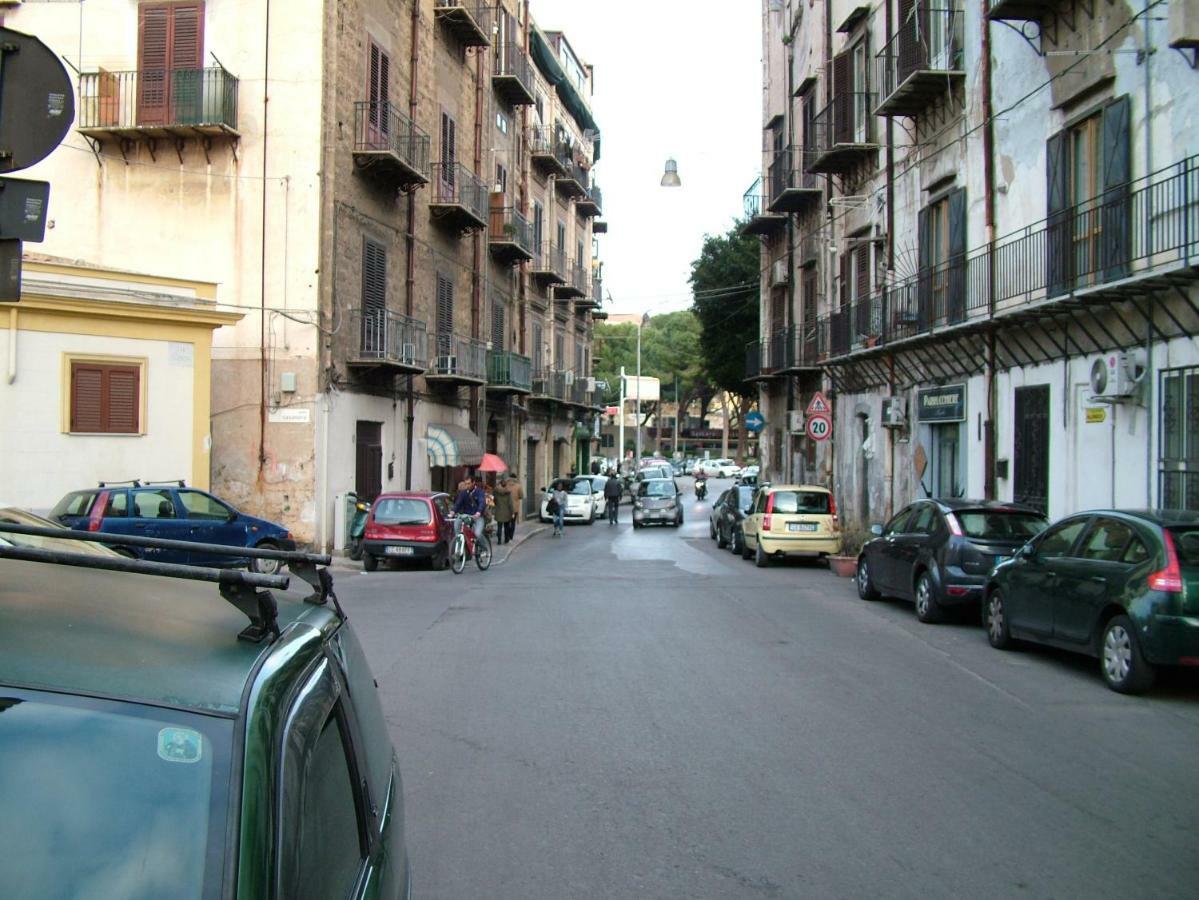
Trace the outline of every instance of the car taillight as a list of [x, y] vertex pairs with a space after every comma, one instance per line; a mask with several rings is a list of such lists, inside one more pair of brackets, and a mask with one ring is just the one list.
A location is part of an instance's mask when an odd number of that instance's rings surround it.
[[433, 525], [420, 528], [414, 540], [425, 542], [434, 542], [437, 538], [437, 530]]
[[963, 532], [957, 517], [954, 513], [948, 513], [946, 516], [946, 520], [951, 534], [955, 536], [962, 536]]
[[89, 518], [86, 530], [90, 532], [97, 532], [101, 530], [101, 519], [94, 517], [93, 518]]
[[765, 509], [765, 513], [768, 514], [772, 513], [774, 504], [775, 496], [776, 495], [772, 494], [768, 496], [767, 501]]
[[772, 524], [772, 516], [768, 514], [764, 516], [762, 527], [762, 531], [770, 531]]
[[1148, 586], [1152, 589], [1164, 592], [1175, 593], [1183, 593], [1183, 586], [1181, 572], [1172, 537], [1169, 531], [1163, 531], [1163, 539], [1166, 555], [1167, 564], [1165, 568], [1149, 575], [1148, 580]]
[[837, 515], [837, 508], [834, 496], [830, 493], [828, 498], [829, 508], [829, 515], [835, 518]]

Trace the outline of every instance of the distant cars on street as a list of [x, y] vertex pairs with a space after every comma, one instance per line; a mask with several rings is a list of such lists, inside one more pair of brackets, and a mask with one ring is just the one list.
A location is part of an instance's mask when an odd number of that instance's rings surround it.
[[858, 595], [867, 600], [883, 595], [914, 601], [917, 618], [926, 623], [941, 621], [946, 607], [980, 602], [989, 575], [997, 562], [1008, 557], [1049, 524], [1043, 515], [1034, 509], [1004, 502], [962, 499], [931, 499], [914, 502], [900, 510], [885, 526], [874, 525], [875, 538], [864, 545], [857, 563]]
[[697, 465], [697, 470], [702, 471], [707, 477], [726, 478], [733, 478], [740, 474], [741, 468], [731, 459], [711, 459], [700, 461]]
[[[569, 484], [567, 506], [563, 513], [564, 521], [580, 521], [586, 524], [593, 524], [599, 513], [597, 508], [591, 476], [578, 476]], [[543, 489], [539, 512], [540, 522], [550, 522], [554, 519], [547, 508], [553, 484]], [[600, 500], [602, 501], [602, 485], [600, 491]], [[563, 482], [569, 479], [558, 479]]]

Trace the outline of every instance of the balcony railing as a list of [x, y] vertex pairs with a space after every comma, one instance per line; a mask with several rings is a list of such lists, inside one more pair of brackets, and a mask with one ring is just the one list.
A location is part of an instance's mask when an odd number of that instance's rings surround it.
[[544, 283], [554, 285], [567, 284], [567, 260], [564, 249], [546, 241], [534, 254], [531, 270], [533, 276]]
[[809, 172], [831, 174], [847, 172], [875, 154], [878, 149], [874, 136], [872, 111], [874, 107], [873, 94], [869, 92], [848, 92], [835, 98], [814, 116], [812, 139], [809, 144], [811, 151], [805, 156], [804, 164]]
[[965, 17], [960, 4], [951, 0], [916, 0], [906, 21], [900, 23], [896, 32], [877, 55], [876, 62], [880, 92], [876, 114], [884, 116], [917, 116], [965, 77], [963, 39]]
[[386, 310], [353, 310], [350, 317], [352, 330], [358, 340], [357, 347], [347, 362], [352, 365], [389, 367], [413, 373], [423, 372], [428, 366], [428, 342], [425, 322]]
[[592, 183], [589, 187], [585, 197], [578, 200], [576, 206], [579, 213], [587, 217], [594, 217], [602, 214], [602, 193], [598, 185]]
[[750, 343], [747, 348], [746, 380], [777, 378], [800, 370], [818, 368], [820, 364], [817, 322], [806, 325], [795, 325], [779, 329], [761, 340]]
[[575, 375], [569, 387], [569, 394], [568, 399], [572, 404], [580, 406], [590, 406], [592, 390], [589, 379]]
[[531, 130], [529, 141], [530, 160], [533, 166], [538, 168], [543, 174], [559, 176], [565, 175], [573, 162], [569, 146], [563, 141], [559, 140], [557, 130], [550, 127]]
[[586, 269], [581, 263], [573, 260], [567, 260], [565, 283], [555, 288], [555, 299], [565, 299], [587, 297], [588, 289]]
[[468, 2], [468, 0], [435, 0], [434, 10], [435, 16], [463, 45], [469, 47], [474, 46], [485, 47], [490, 46], [490, 37], [492, 12], [490, 6], [483, 2]]
[[178, 69], [147, 69], [128, 71], [105, 71], [82, 73], [79, 78], [78, 130], [93, 138], [121, 138], [154, 137], [187, 133], [206, 136], [238, 136], [238, 79], [221, 67]]
[[481, 229], [487, 227], [487, 217], [489, 193], [487, 187], [461, 163], [440, 162], [433, 165], [432, 197], [429, 204], [436, 217], [459, 229], [466, 230]]
[[516, 43], [509, 42], [500, 45], [494, 50], [493, 85], [497, 93], [508, 103], [514, 106], [535, 104], [533, 67], [528, 54]]
[[434, 336], [434, 355], [426, 375], [426, 380], [477, 383], [484, 383], [487, 379], [487, 355], [486, 344], [480, 341], [456, 334], [448, 333], [439, 333]]
[[597, 274], [592, 276], [590, 292], [587, 298], [588, 304], [593, 307], [599, 307], [602, 303], [603, 292], [602, 285], [602, 279]]
[[568, 396], [568, 387], [565, 373], [543, 364], [540, 366], [534, 365], [532, 376], [532, 396], [537, 399], [565, 401]]
[[516, 393], [529, 393], [532, 389], [532, 362], [529, 357], [510, 351], [493, 351], [487, 353], [488, 371], [488, 390], [505, 391]]
[[776, 153], [768, 169], [768, 211], [775, 213], [800, 213], [818, 204], [822, 197], [821, 176], [804, 170], [800, 163], [804, 152], [799, 148], [789, 148]]
[[1199, 154], [1069, 208], [996, 241], [921, 272], [870, 297], [821, 318], [821, 340], [828, 358], [842, 357], [854, 351], [914, 339], [963, 324], [972, 325], [990, 320], [999, 324], [1006, 317], [1032, 309], [1055, 307], [1071, 301], [1114, 300], [1144, 294], [1148, 282], [1174, 283], [1199, 277], [1195, 268], [1199, 260]]
[[587, 196], [590, 184], [590, 176], [588, 170], [572, 157], [565, 164], [566, 171], [558, 177], [555, 183], [558, 190], [570, 198], [575, 199], [581, 199]]
[[389, 102], [377, 103], [358, 101], [355, 105], [355, 130], [354, 153], [355, 163], [366, 170], [385, 179], [397, 189], [428, 183], [430, 176], [430, 138], [405, 115]]
[[989, 6], [988, 17], [993, 20], [1020, 21], [1039, 21], [1045, 16], [1054, 11], [1056, 4], [1055, 0], [989, 0]]
[[764, 195], [765, 187], [764, 180], [759, 176], [743, 195], [743, 208], [745, 220], [741, 228], [742, 234], [769, 235], [786, 224], [785, 215], [771, 213], [766, 210], [767, 201]]
[[503, 206], [503, 195], [492, 195], [488, 238], [491, 252], [496, 259], [510, 264], [534, 259], [532, 227], [528, 220], [512, 206]]

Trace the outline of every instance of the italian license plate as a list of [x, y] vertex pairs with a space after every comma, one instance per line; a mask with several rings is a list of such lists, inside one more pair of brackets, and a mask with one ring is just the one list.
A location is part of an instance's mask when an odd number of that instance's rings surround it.
[[414, 551], [412, 547], [404, 546], [387, 546], [384, 552], [388, 555], [395, 555], [400, 556], [413, 555]]
[[816, 532], [818, 527], [816, 523], [788, 523], [788, 530], [791, 532]]

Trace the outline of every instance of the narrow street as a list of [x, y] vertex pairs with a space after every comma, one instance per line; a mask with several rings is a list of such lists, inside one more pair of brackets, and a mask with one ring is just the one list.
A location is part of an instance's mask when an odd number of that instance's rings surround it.
[[[1193, 842], [1199, 826], [1199, 780], [1195, 776], [1199, 682], [1169, 675], [1146, 697], [1120, 696], [1106, 689], [1092, 660], [1025, 646], [1007, 654], [992, 650], [973, 621], [921, 626], [907, 603], [859, 601], [851, 581], [795, 561], [758, 570], [708, 540], [709, 503], [695, 503], [689, 479], [679, 479], [687, 497], [685, 527], [632, 531], [626, 506], [620, 525], [571, 526], [561, 541], [537, 534], [489, 571], [340, 573], [336, 585], [378, 677], [404, 776], [415, 895], [423, 897], [512, 897], [1193, 896], [1199, 873]], [[713, 481], [709, 502], [728, 483]]]

